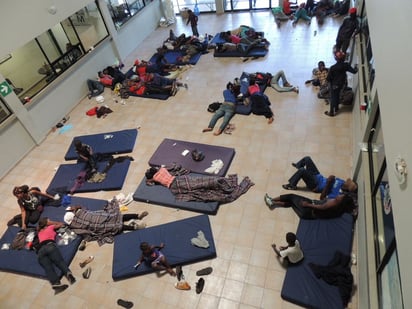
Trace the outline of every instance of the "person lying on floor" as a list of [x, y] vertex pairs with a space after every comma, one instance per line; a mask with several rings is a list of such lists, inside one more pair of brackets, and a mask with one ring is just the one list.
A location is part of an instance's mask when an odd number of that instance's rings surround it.
[[243, 96], [245, 100], [250, 100], [251, 108], [253, 114], [258, 115], [262, 115], [268, 120], [268, 124], [271, 124], [274, 120], [274, 115], [271, 109], [271, 103], [268, 98], [261, 90], [260, 86], [256, 81], [255, 77], [251, 77], [249, 81], [249, 85], [246, 94]]
[[283, 207], [287, 208], [292, 207], [296, 214], [302, 219], [327, 219], [340, 217], [345, 213], [349, 213], [356, 216], [356, 204], [351, 196], [346, 194], [342, 194], [333, 199], [313, 200], [306, 197], [294, 194], [287, 194], [272, 198], [267, 193], [264, 198], [266, 205], [272, 210], [279, 207]]
[[282, 185], [283, 188], [289, 190], [297, 190], [297, 184], [302, 179], [305, 183], [307, 188], [312, 191], [320, 194], [320, 199], [330, 198], [334, 198], [341, 193], [352, 193], [356, 195], [358, 186], [357, 186], [356, 182], [349, 178], [346, 181], [333, 175], [326, 177], [321, 174], [310, 156], [306, 156], [297, 162], [292, 164], [297, 170], [290, 178], [287, 184]]
[[240, 85], [235, 85], [230, 82], [226, 85], [226, 89], [223, 92], [224, 101], [216, 111], [212, 117], [209, 123], [207, 128], [203, 129], [202, 133], [203, 132], [209, 132], [213, 130], [215, 125], [219, 118], [224, 118], [218, 130], [213, 134], [216, 136], [222, 134], [232, 118], [235, 113], [236, 105], [244, 103], [238, 101], [236, 97], [240, 94]]
[[139, 95], [164, 94], [174, 96], [177, 92], [179, 87], [185, 87], [187, 90], [187, 85], [177, 81], [176, 79], [169, 79], [156, 74], [146, 74], [145, 79], [138, 76], [135, 76], [130, 79], [126, 81], [126, 83], [129, 93]]
[[198, 201], [209, 202], [214, 201], [224, 203], [232, 202], [248, 191], [254, 184], [249, 177], [244, 177], [240, 184], [238, 184], [238, 178], [236, 174], [225, 177], [215, 176], [205, 176], [181, 175], [180, 169], [177, 174], [172, 170], [169, 171], [166, 167], [151, 167], [145, 172], [146, 184], [150, 186], [159, 184], [169, 189], [171, 193], [175, 196], [176, 200], [183, 201]]
[[[68, 207], [64, 216], [64, 221], [76, 234], [85, 236], [86, 241], [98, 240], [99, 244], [114, 242], [112, 237], [124, 231], [142, 229], [146, 227], [146, 223], [137, 223], [137, 220], [142, 220], [149, 213], [145, 211], [140, 214], [135, 213], [131, 214], [122, 214], [119, 209], [119, 202], [116, 198], [112, 198], [108, 203], [103, 210], [88, 210], [80, 206], [76, 206]], [[128, 224], [124, 223], [128, 221], [132, 221]]]

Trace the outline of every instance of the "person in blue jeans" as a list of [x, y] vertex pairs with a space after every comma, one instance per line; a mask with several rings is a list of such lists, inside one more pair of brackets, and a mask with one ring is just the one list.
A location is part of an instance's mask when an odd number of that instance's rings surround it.
[[222, 134], [224, 130], [235, 113], [236, 105], [238, 103], [236, 98], [236, 94], [238, 90], [238, 87], [236, 87], [230, 82], [226, 85], [226, 89], [223, 92], [224, 101], [219, 108], [212, 117], [207, 128], [203, 129], [202, 133], [203, 132], [209, 132], [213, 130], [218, 120], [223, 117], [223, 121], [219, 128], [214, 134], [216, 136]]
[[292, 164], [297, 170], [290, 178], [287, 184], [282, 185], [283, 188], [289, 190], [297, 190], [297, 184], [302, 179], [306, 185], [307, 188], [312, 191], [320, 194], [320, 201], [326, 198], [331, 199], [336, 197], [342, 192], [357, 192], [357, 184], [352, 179], [348, 178], [346, 181], [333, 175], [326, 177], [320, 173], [317, 167], [310, 156], [306, 156], [297, 162]]
[[76, 280], [62, 256], [62, 255], [55, 241], [56, 235], [56, 230], [63, 227], [64, 223], [51, 221], [46, 217], [42, 217], [39, 221], [38, 226], [38, 234], [39, 244], [35, 247], [37, 254], [39, 263], [45, 271], [47, 278], [51, 284], [56, 294], [61, 292], [68, 288], [68, 284], [62, 284], [59, 276], [56, 272], [55, 267], [59, 269], [71, 284], [75, 284]]

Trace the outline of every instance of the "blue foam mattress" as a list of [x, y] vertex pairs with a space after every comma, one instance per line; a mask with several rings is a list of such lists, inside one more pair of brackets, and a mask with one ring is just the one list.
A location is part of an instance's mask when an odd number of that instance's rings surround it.
[[65, 156], [65, 160], [76, 160], [78, 156], [75, 149], [74, 142], [75, 140], [79, 140], [83, 143], [87, 144], [92, 147], [94, 153], [109, 154], [116, 154], [127, 153], [132, 152], [134, 147], [138, 132], [137, 129], [129, 129], [125, 130], [94, 134], [90, 135], [86, 135], [74, 137], [67, 151]]
[[[209, 219], [207, 215], [201, 215], [194, 217], [181, 220], [127, 233], [120, 234], [115, 236], [113, 256], [112, 277], [115, 280], [125, 279], [153, 272], [155, 271], [147, 264], [143, 263], [136, 269], [133, 267], [140, 258], [141, 252], [139, 247], [141, 242], [147, 242], [152, 245], [159, 245], [164, 242], [165, 246], [162, 250], [168, 261], [171, 266], [184, 265], [214, 258], [216, 257], [216, 250]], [[197, 247], [191, 244], [191, 239], [197, 237], [198, 231], [202, 231], [210, 246], [206, 248]]]

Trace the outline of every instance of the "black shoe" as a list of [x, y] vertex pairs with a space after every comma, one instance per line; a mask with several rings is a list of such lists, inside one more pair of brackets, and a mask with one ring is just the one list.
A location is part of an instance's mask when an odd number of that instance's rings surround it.
[[212, 267], [208, 267], [204, 268], [196, 272], [197, 277], [198, 276], [201, 276], [208, 275], [212, 273], [213, 269]]
[[204, 287], [205, 281], [203, 278], [200, 278], [196, 284], [196, 293], [199, 294], [202, 292]]
[[324, 114], [328, 116], [333, 117], [337, 114], [334, 113], [330, 113], [329, 111], [325, 111]]
[[68, 285], [67, 284], [63, 284], [60, 283], [52, 285], [53, 290], [55, 291], [55, 295], [60, 293], [67, 289], [68, 287]]
[[297, 190], [297, 187], [290, 184], [285, 184], [281, 186], [283, 187], [283, 188], [287, 190]]
[[124, 300], [122, 299], [118, 299], [117, 302], [118, 305], [123, 307], [126, 308], [132, 308], [134, 304], [132, 303], [134, 302]]
[[75, 283], [76, 281], [76, 280], [72, 273], [70, 272], [68, 273], [67, 273], [66, 277], [69, 282], [71, 285]]

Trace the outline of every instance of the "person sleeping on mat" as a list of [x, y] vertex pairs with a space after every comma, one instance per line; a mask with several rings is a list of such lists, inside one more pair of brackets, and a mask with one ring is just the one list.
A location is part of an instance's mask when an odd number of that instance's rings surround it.
[[238, 185], [238, 177], [236, 174], [225, 177], [215, 176], [196, 176], [188, 174], [182, 175], [180, 171], [175, 173], [176, 169], [168, 169], [164, 167], [152, 167], [145, 172], [146, 184], [150, 186], [159, 184], [168, 188], [178, 201], [198, 201], [209, 202], [214, 201], [224, 203], [232, 202], [248, 191], [254, 184], [247, 175]]

